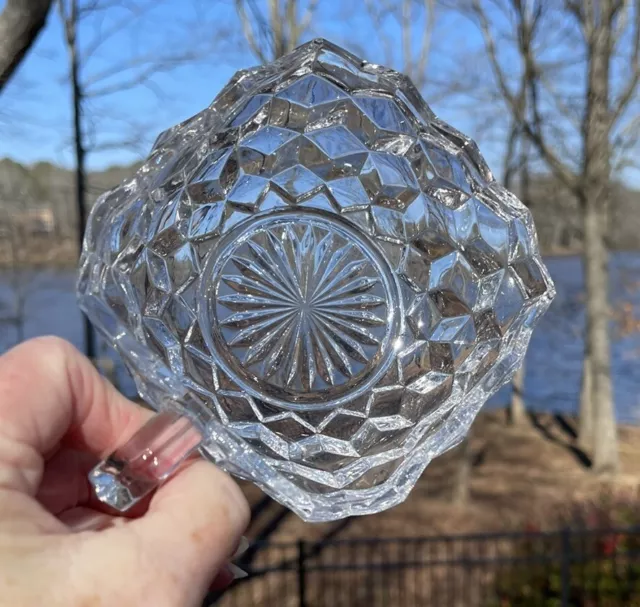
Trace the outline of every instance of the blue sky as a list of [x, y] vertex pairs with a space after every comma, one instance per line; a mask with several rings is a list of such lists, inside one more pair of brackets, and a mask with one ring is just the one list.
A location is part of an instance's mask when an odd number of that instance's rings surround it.
[[[207, 106], [237, 69], [253, 65], [257, 62], [242, 38], [232, 0], [202, 0], [198, 1], [164, 0], [145, 16], [143, 32], [131, 26], [119, 36], [111, 39], [87, 63], [84, 76], [91, 77], [110, 65], [152, 49], [163, 48], [163, 38], [172, 39], [172, 30], [186, 29], [178, 23], [193, 20], [199, 8], [200, 31], [193, 35], [199, 40], [213, 39], [211, 52], [195, 64], [183, 66], [153, 78], [153, 89], [140, 87], [96, 101], [91, 99], [87, 105], [87, 114], [97, 126], [103, 141], [115, 142], [133, 136], [139, 144], [135, 150], [118, 146], [91, 152], [88, 157], [89, 167], [99, 169], [109, 165], [127, 163], [142, 156], [158, 132], [194, 114]], [[68, 67], [59, 15], [55, 12], [50, 15], [46, 28], [0, 99], [0, 157], [7, 156], [26, 163], [45, 160], [68, 166], [72, 166], [70, 92], [66, 78]], [[355, 50], [369, 60], [384, 63], [385, 59], [381, 44], [371, 40], [371, 25], [358, 2], [351, 3], [341, 0], [323, 0], [306, 38], [322, 36]], [[84, 48], [96, 38], [97, 19], [90, 19], [80, 29], [80, 43]], [[463, 131], [468, 125], [463, 114], [454, 120], [453, 112], [436, 107], [443, 118], [451, 120]], [[472, 28], [463, 22], [454, 36], [460, 39], [472, 37]], [[391, 24], [384, 28], [393, 43], [398, 37]], [[120, 16], [114, 16], [101, 25], [105, 31]], [[141, 127], [147, 135], [143, 138], [137, 136]], [[133, 131], [128, 122], [136, 123]], [[184, 30], [178, 35], [183, 39]]]
[[[156, 0], [149, 11], [137, 20], [128, 19], [128, 25], [104, 42], [84, 65], [84, 79], [90, 80], [127, 59], [178, 53], [184, 48], [198, 49], [201, 54], [196, 61], [154, 76], [146, 86], [139, 86], [124, 92], [87, 100], [87, 125], [91, 145], [99, 146], [88, 155], [89, 168], [100, 169], [110, 165], [127, 163], [144, 156], [158, 132], [194, 114], [207, 106], [236, 70], [256, 63], [242, 36], [232, 0]], [[45, 29], [18, 72], [0, 97], [0, 157], [8, 156], [26, 164], [44, 160], [72, 167], [70, 93], [67, 78], [68, 67], [62, 29], [57, 12], [52, 12]], [[385, 54], [385, 46], [377, 39], [361, 0], [322, 0], [306, 38], [321, 36], [347, 47], [370, 61], [401, 67], [399, 30], [392, 20], [385, 21], [382, 31], [390, 43], [391, 58]], [[427, 88], [426, 97], [438, 114], [461, 130], [477, 138], [490, 165], [499, 174], [502, 154], [506, 113], [498, 105], [484, 109], [485, 117], [469, 100], [431, 97]], [[428, 75], [440, 80], [459, 69], [461, 60], [467, 62], [471, 73], [484, 67], [479, 34], [471, 24], [461, 17], [451, 16], [440, 19], [435, 30]], [[109, 11], [84, 21], [79, 32], [81, 49], [85, 50], [126, 15], [121, 12]], [[128, 77], [126, 72], [99, 84], [107, 87]], [[418, 33], [422, 25], [420, 15], [416, 14], [414, 47], [418, 45]], [[134, 0], [133, 4], [144, 5], [150, 0]], [[510, 57], [506, 53], [503, 59], [509, 67]]]
[[[0, 156], [8, 156], [24, 162], [47, 160], [69, 166], [72, 162], [70, 143], [71, 131], [70, 89], [67, 81], [68, 67], [61, 24], [57, 12], [52, 12], [37, 42], [0, 99]], [[122, 93], [110, 95], [99, 101], [90, 99], [87, 105], [87, 114], [111, 140], [128, 139], [128, 121], [141, 122], [148, 134], [147, 139], [152, 140], [155, 133], [195, 113], [207, 105], [237, 68], [253, 61], [248, 52], [234, 52], [232, 56], [219, 53], [193, 65], [187, 65], [153, 77], [153, 89], [138, 87]], [[147, 36], [131, 27], [121, 35], [110, 39], [92, 56], [85, 69], [87, 79], [99, 73], [111, 65], [162, 47], [164, 33], [170, 34], [171, 25], [184, 18], [178, 0], [161, 2], [145, 19], [145, 27], [151, 34]], [[141, 150], [133, 151], [116, 148], [90, 153], [88, 162], [92, 168], [101, 168], [110, 164], [128, 162], [139, 156]], [[96, 37], [93, 22], [80, 30], [81, 45], [87, 47]], [[221, 21], [227, 22], [231, 15], [228, 4], [223, 2], [218, 10]], [[121, 20], [119, 15], [110, 21]], [[109, 30], [109, 22], [103, 28]]]

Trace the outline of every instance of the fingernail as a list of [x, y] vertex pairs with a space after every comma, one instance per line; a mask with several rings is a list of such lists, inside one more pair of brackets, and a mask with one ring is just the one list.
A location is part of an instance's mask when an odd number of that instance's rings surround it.
[[236, 565], [232, 563], [228, 563], [227, 568], [233, 575], [233, 579], [236, 580], [248, 577], [248, 573]]
[[241, 536], [238, 546], [235, 552], [232, 556], [232, 559], [238, 558], [246, 552], [250, 545], [249, 540], [245, 536]]

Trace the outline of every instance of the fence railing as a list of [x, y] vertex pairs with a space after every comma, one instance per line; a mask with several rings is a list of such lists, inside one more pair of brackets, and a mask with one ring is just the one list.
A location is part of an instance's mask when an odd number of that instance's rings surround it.
[[517, 607], [640, 607], [640, 528], [598, 530], [562, 530], [555, 532], [517, 533], [429, 538], [332, 540], [324, 542], [270, 543], [255, 548], [250, 563], [240, 563], [251, 575], [237, 583], [214, 603], [220, 607], [388, 607]]

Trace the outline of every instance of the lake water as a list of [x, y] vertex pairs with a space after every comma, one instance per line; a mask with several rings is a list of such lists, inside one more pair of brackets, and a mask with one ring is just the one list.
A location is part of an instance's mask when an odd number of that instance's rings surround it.
[[[525, 397], [528, 407], [534, 410], [571, 413], [577, 410], [583, 352], [584, 301], [582, 264], [578, 257], [547, 258], [547, 263], [557, 287], [557, 298], [533, 335], [526, 363]], [[74, 287], [75, 276], [73, 271], [48, 271], [26, 273], [20, 281], [24, 286], [24, 338], [47, 334], [53, 334], [63, 337], [82, 349], [83, 321], [75, 302]], [[612, 363], [617, 417], [621, 422], [640, 423], [640, 330], [623, 336], [615, 322], [612, 326]], [[640, 316], [640, 252], [625, 253], [613, 254], [611, 261], [611, 299], [614, 312], [626, 304], [630, 311]], [[15, 328], [0, 321], [0, 351], [9, 348], [16, 340]], [[11, 297], [12, 283], [8, 275], [0, 274], [0, 311]], [[121, 366], [118, 371], [119, 387], [130, 396], [135, 393], [133, 383]], [[499, 406], [508, 402], [510, 388], [506, 387], [491, 401], [490, 406]], [[103, 355], [116, 356], [102, 343]]]

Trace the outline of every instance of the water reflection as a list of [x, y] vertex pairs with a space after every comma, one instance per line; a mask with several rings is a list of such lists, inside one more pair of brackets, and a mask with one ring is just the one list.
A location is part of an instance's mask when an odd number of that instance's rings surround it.
[[[534, 333], [526, 362], [525, 400], [530, 409], [571, 413], [577, 409], [583, 351], [584, 298], [582, 264], [578, 257], [546, 258], [547, 265], [557, 286], [557, 297]], [[22, 271], [19, 275], [0, 271], [0, 351], [10, 347], [22, 334], [27, 338], [39, 335], [54, 334], [65, 338], [81, 349], [83, 328], [80, 313], [75, 303], [74, 287], [75, 273], [69, 270], [47, 270], [43, 271]], [[622, 319], [612, 325], [612, 365], [617, 416], [620, 421], [640, 424], [640, 323], [635, 322], [634, 310], [640, 315], [640, 252], [615, 253], [611, 262], [611, 287], [613, 316]], [[123, 391], [130, 396], [136, 393], [133, 382], [122, 367], [118, 365], [117, 378]], [[510, 390], [506, 386], [487, 406], [503, 405], [507, 402]], [[115, 359], [115, 355], [105, 344], [100, 343], [101, 354]], [[19, 323], [15, 318], [15, 293], [22, 304], [18, 306]]]

